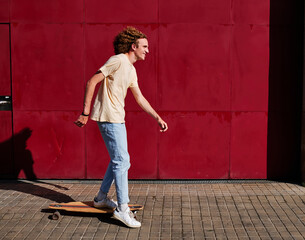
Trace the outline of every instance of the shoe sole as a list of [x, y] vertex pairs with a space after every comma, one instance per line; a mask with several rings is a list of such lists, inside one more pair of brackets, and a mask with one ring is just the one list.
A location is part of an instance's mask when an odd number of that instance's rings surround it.
[[99, 205], [95, 203], [92, 205], [96, 208], [102, 208], [115, 209], [116, 207], [113, 208], [105, 205], [103, 206]]
[[113, 218], [117, 220], [118, 220], [123, 223], [127, 226], [131, 228], [140, 228], [141, 226], [142, 225], [137, 226], [133, 225], [131, 225], [127, 223], [122, 219], [116, 215], [114, 214], [113, 213]]

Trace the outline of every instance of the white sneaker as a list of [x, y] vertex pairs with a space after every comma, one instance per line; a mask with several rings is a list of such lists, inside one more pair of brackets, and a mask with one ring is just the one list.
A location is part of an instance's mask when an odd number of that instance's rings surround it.
[[96, 196], [94, 199], [94, 207], [99, 208], [108, 208], [113, 209], [117, 207], [117, 202], [112, 200], [107, 197], [100, 201], [99, 202]]
[[131, 212], [129, 206], [125, 212], [120, 211], [117, 209], [114, 211], [113, 216], [116, 219], [120, 221], [126, 225], [127, 226], [131, 228], [136, 228], [141, 227], [141, 223], [137, 221], [134, 217], [134, 214]]

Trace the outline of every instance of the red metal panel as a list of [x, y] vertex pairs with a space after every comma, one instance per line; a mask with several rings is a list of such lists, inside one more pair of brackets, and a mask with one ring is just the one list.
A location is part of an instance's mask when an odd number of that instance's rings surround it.
[[158, 20], [158, 1], [152, 0], [131, 0], [127, 1], [123, 0], [110, 1], [102, 0], [91, 0], [86, 2], [86, 9], [85, 7], [86, 15], [86, 22], [91, 23], [156, 23]]
[[[112, 25], [94, 24], [88, 24], [86, 27], [86, 37], [85, 41], [86, 57], [86, 81], [91, 78], [94, 73], [108, 60], [108, 58], [114, 54], [112, 43], [115, 35], [119, 33], [127, 25], [118, 25], [110, 24]], [[158, 32], [157, 25], [133, 25], [136, 27], [147, 35], [149, 42], [149, 48], [150, 52], [145, 60], [136, 62], [134, 66], [136, 67], [139, 85], [144, 95], [150, 102], [154, 106], [156, 106], [157, 77], [157, 70], [156, 72], [157, 64], [157, 34]], [[133, 99], [131, 92], [129, 92], [126, 99], [126, 110], [141, 110]]]
[[230, 110], [230, 90], [229, 67], [229, 46], [231, 31], [231, 27], [227, 26], [196, 24], [171, 24], [160, 26], [160, 57], [159, 61], [160, 91], [159, 90], [160, 103], [162, 110], [189, 111], [225, 111]]
[[20, 138], [15, 138], [14, 145], [15, 154], [14, 159], [16, 167], [19, 173], [19, 177], [30, 177], [35, 175], [39, 178], [85, 178], [85, 151], [84, 130], [77, 127], [73, 124], [79, 113], [63, 111], [50, 112], [42, 111], [14, 111], [14, 135], [22, 134]]
[[230, 177], [234, 179], [265, 179], [267, 176], [267, 120], [267, 113], [263, 112], [235, 112], [232, 116], [231, 141], [230, 172]]
[[8, 23], [9, 21], [9, 0], [0, 0], [0, 22], [3, 23]]
[[12, 115], [11, 111], [0, 111], [0, 123], [1, 121], [0, 128], [0, 151], [1, 155], [0, 160], [1, 167], [0, 168], [0, 175], [5, 177], [14, 175], [13, 174], [13, 162], [12, 153], [13, 153], [12, 149], [13, 145], [12, 134]]
[[12, 24], [12, 53], [13, 73], [14, 85], [13, 83], [14, 110], [72, 110], [79, 109], [83, 102], [84, 87], [82, 87], [84, 70], [83, 55], [83, 25], [79, 24]]
[[[1, 155], [0, 160], [0, 175], [5, 176], [3, 177], [13, 176], [13, 162], [12, 153], [13, 153], [12, 149], [13, 145], [12, 134], [12, 111], [0, 111], [0, 151]], [[6, 95], [11, 96], [10, 66], [10, 56], [9, 33], [9, 24], [0, 25], [0, 84], [0, 95]], [[4, 1], [0, 1], [0, 9], [5, 6]], [[0, 13], [0, 20], [2, 15]]]
[[[269, 15], [270, 1], [266, 0], [248, 0], [246, 1], [242, 0], [234, 0], [233, 2], [232, 0], [233, 12], [233, 22], [243, 24], [269, 24]], [[281, 2], [279, 1], [273, 1], [276, 2]]]
[[89, 120], [89, 121], [85, 127], [86, 136], [85, 134], [86, 142], [86, 169], [87, 173], [86, 174], [87, 178], [92, 179], [102, 179], [107, 168], [110, 160], [109, 156], [98, 127], [95, 121], [93, 121]]
[[[127, 130], [129, 154], [130, 154], [131, 167], [129, 171], [129, 179], [155, 179], [157, 176], [157, 146], [158, 124], [150, 116], [143, 112], [127, 112], [126, 119], [126, 126]], [[103, 178], [105, 172], [109, 163], [110, 159], [97, 125], [94, 121], [90, 121], [86, 128], [87, 168], [87, 178]]]
[[[165, 1], [160, 1], [160, 22], [163, 23], [195, 23], [208, 23], [223, 24], [227, 24], [231, 22], [230, 17], [231, 0], [193, 0], [192, 1], [186, 0], [178, 0], [180, 1], [172, 0], [167, 0]], [[185, 35], [186, 38], [192, 36]], [[198, 44], [195, 45], [198, 46]]]
[[[130, 178], [188, 178], [192, 179], [254, 178], [266, 178], [266, 154], [268, 90], [268, 73], [269, 31], [268, 27], [269, 1], [193, 0], [166, 1], [140, 0], [112, 2], [101, 0], [75, 0], [36, 1], [11, 0], [12, 30], [13, 95], [16, 144], [16, 169], [20, 177], [36, 175], [40, 178], [102, 178], [109, 161], [109, 157], [96, 124], [91, 121], [85, 129], [78, 129], [73, 123], [81, 110], [83, 102], [84, 84], [113, 53], [112, 44], [113, 37], [128, 23], [138, 22], [137, 27], [149, 36], [150, 52], [146, 61], [135, 63], [142, 92], [157, 110], [168, 111], [161, 114], [170, 126], [169, 131], [164, 134], [159, 133], [156, 122], [144, 112], [138, 112], [139, 108], [129, 92], [126, 100], [128, 140], [132, 166], [129, 173]], [[231, 110], [246, 112], [234, 113], [231, 126]], [[7, 31], [7, 26], [0, 28], [0, 34]], [[0, 48], [8, 49], [4, 43]], [[0, 4], [9, 2], [0, 0]], [[76, 24], [85, 22], [90, 24]]]
[[50, 1], [46, 0], [42, 1], [32, 0], [11, 0], [11, 16], [12, 22], [32, 22], [36, 23], [43, 22], [61, 23], [65, 22], [72, 23], [82, 23], [84, 18], [83, 15], [83, 8], [84, 0], [54, 0]]
[[156, 121], [150, 117], [147, 113], [143, 112], [128, 112], [126, 116], [126, 125], [128, 137], [128, 142], [129, 152], [131, 160], [131, 167], [129, 171], [129, 178], [134, 179], [157, 179], [157, 167], [158, 169], [157, 155], [158, 135], [160, 134], [158, 125]]
[[0, 74], [0, 95], [11, 95], [11, 90], [10, 71], [10, 54], [9, 33], [9, 25], [7, 24], [2, 24], [4, 25], [0, 25]]
[[235, 26], [233, 29], [233, 43], [232, 48], [233, 52], [232, 57], [232, 110], [237, 111], [267, 111], [268, 107], [268, 85], [269, 63], [269, 27], [245, 25], [246, 26]]
[[160, 137], [159, 150], [159, 173], [161, 179], [173, 179], [177, 178], [188, 179], [224, 179], [228, 178], [229, 168], [229, 161], [230, 121], [231, 116], [229, 112], [176, 112], [174, 113], [164, 113], [165, 118], [170, 126], [169, 131]]

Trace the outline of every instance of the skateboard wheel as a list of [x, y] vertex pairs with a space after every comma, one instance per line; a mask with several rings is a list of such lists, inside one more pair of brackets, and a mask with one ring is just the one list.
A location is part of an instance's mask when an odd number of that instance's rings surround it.
[[137, 216], [136, 215], [138, 211], [133, 211], [133, 215], [136, 220], [137, 220]]
[[59, 220], [61, 216], [59, 211], [55, 211], [52, 216], [52, 218], [51, 216], [52, 220]]

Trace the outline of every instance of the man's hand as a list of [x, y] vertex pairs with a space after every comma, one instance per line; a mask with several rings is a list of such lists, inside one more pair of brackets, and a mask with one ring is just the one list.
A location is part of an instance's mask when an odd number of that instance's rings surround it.
[[161, 119], [160, 120], [159, 118], [158, 123], [161, 129], [160, 132], [164, 132], [167, 131], [168, 127], [166, 122]]
[[87, 123], [89, 116], [80, 115], [76, 121], [74, 123], [79, 127], [84, 127]]

